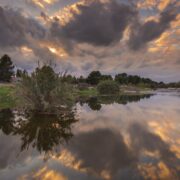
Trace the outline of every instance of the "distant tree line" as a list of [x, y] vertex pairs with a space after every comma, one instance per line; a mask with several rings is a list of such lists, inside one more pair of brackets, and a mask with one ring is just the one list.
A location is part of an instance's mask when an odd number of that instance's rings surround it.
[[175, 88], [180, 88], [180, 82], [166, 83], [162, 82], [158, 82], [154, 81], [149, 78], [146, 78], [135, 75], [129, 75], [125, 73], [116, 74], [114, 79], [111, 75], [104, 75], [99, 71], [92, 71], [86, 78], [82, 76], [78, 77], [80, 78], [76, 78], [76, 77], [71, 75], [67, 75], [65, 78], [65, 81], [75, 84], [82, 83], [86, 83], [90, 85], [95, 86], [99, 84], [100, 82], [105, 81], [114, 81], [118, 83], [120, 84], [118, 85], [130, 85], [146, 87], [153, 88], [166, 88], [170, 87]]
[[[84, 83], [94, 86], [98, 85], [100, 82], [105, 81], [114, 81], [120, 84], [121, 85], [131, 85], [148, 87], [153, 88], [166, 88], [170, 87], [175, 88], [180, 88], [180, 82], [166, 83], [162, 82], [158, 82], [154, 81], [149, 78], [145, 78], [135, 75], [129, 75], [125, 73], [116, 74], [114, 79], [111, 75], [105, 75], [100, 73], [102, 72], [98, 71], [91, 71], [87, 77], [80, 76], [80, 77], [73, 76], [69, 74], [65, 74], [63, 77], [63, 81], [67, 82], [71, 84], [75, 84]], [[0, 82], [10, 82], [12, 78], [13, 75], [16, 75], [16, 77], [21, 78], [22, 76], [27, 74], [27, 71], [25, 70], [17, 69], [16, 72], [15, 72], [13, 63], [11, 59], [8, 55], [5, 55], [0, 58]]]

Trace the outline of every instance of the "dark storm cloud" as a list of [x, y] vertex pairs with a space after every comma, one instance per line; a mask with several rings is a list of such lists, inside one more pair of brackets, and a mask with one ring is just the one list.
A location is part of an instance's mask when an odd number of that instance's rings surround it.
[[137, 14], [135, 9], [131, 6], [123, 4], [118, 3], [114, 0], [104, 3], [99, 0], [93, 0], [86, 4], [81, 4], [77, 5], [77, 9], [81, 12], [80, 14], [72, 12], [73, 14], [73, 19], [68, 22], [65, 26], [60, 26], [58, 22], [56, 21], [53, 22], [50, 31], [52, 36], [60, 39], [65, 38], [69, 40], [72, 40], [79, 43], [89, 43], [93, 45], [102, 46], [107, 46], [111, 44], [119, 41], [122, 37], [124, 31], [131, 21], [133, 17]]
[[16, 11], [12, 10], [14, 9], [0, 7], [0, 47], [18, 47], [29, 43], [29, 38], [36, 39], [36, 40], [44, 38], [45, 34], [45, 30], [36, 20], [24, 17], [20, 12]]
[[130, 38], [128, 43], [130, 48], [133, 50], [138, 50], [145, 46], [147, 43], [151, 41], [160, 37], [162, 33], [163, 33], [170, 27], [170, 23], [174, 20], [175, 20], [177, 15], [178, 15], [178, 9], [176, 4], [170, 4], [162, 13], [161, 11], [160, 17], [158, 22], [154, 20], [147, 21], [147, 22], [143, 24], [137, 23], [139, 22], [133, 24], [131, 31]]

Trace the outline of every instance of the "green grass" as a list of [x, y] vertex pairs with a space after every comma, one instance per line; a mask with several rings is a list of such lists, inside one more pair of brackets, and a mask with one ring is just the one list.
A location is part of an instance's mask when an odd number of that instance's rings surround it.
[[[10, 84], [11, 85], [4, 84], [6, 85], [0, 84], [0, 109], [8, 108], [12, 108], [16, 106], [16, 104], [14, 92], [15, 87], [14, 86]], [[90, 88], [82, 90], [76, 89], [75, 92], [75, 96], [80, 97], [82, 96], [87, 97], [97, 96], [99, 95], [96, 88], [94, 87], [95, 88]], [[128, 88], [130, 87], [125, 87], [127, 88], [121, 90], [119, 94], [119, 95], [123, 95], [128, 94], [126, 95], [130, 94], [125, 91], [126, 90], [130, 89]], [[137, 92], [134, 94], [141, 94], [140, 92], [138, 93]], [[141, 90], [143, 89], [142, 87]], [[140, 89], [139, 87], [138, 89]]]
[[11, 108], [15, 106], [15, 99], [13, 97], [14, 87], [10, 86], [6, 86], [8, 85], [4, 86], [2, 86], [4, 85], [0, 86], [0, 109]]
[[92, 89], [88, 88], [90, 89], [78, 90], [76, 93], [76, 95], [81, 96], [97, 96], [98, 94], [97, 90], [95, 89], [97, 88], [90, 88]]

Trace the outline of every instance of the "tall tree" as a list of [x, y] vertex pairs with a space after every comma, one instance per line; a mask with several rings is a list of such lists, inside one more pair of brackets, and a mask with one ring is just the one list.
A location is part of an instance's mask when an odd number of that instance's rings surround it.
[[87, 78], [87, 83], [88, 83], [92, 85], [97, 85], [99, 82], [101, 78], [101, 73], [98, 71], [92, 71]]
[[14, 73], [14, 66], [12, 62], [10, 57], [7, 55], [5, 55], [1, 57], [0, 60], [0, 81], [6, 82], [10, 82], [11, 78]]

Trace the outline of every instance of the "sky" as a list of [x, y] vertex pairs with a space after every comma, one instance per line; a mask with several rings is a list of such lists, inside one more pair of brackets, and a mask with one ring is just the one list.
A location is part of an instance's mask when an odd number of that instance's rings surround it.
[[104, 74], [109, 74], [113, 75], [125, 72], [129, 74], [147, 77], [157, 81], [171, 82], [174, 81], [180, 81], [180, 4], [179, 0], [15, 0], [0, 0], [0, 56], [7, 54], [10, 56], [17, 68], [22, 68], [30, 72], [39, 64], [46, 64], [51, 62], [56, 70], [62, 72], [66, 71], [76, 76], [87, 75], [94, 70], [99, 70]]

